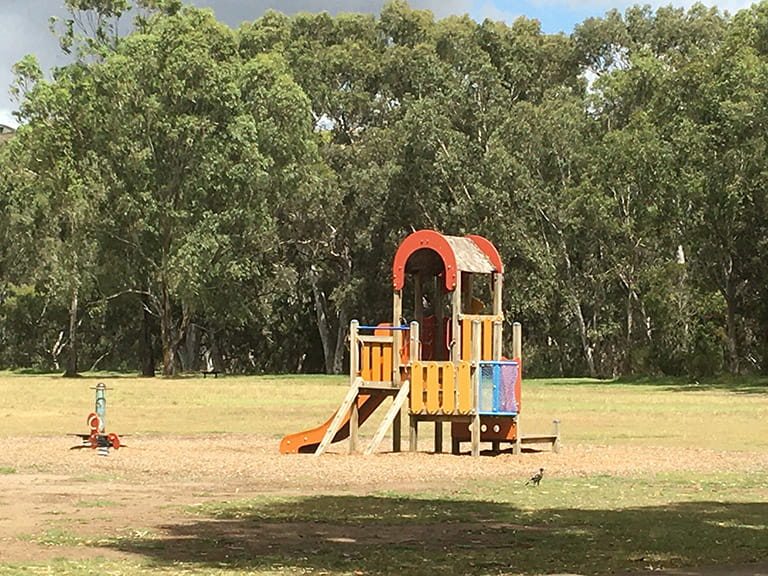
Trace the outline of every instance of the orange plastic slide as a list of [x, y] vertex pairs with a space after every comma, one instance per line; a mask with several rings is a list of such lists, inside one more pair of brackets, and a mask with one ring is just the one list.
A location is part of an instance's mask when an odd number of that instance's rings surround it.
[[[332, 422], [336, 414], [335, 412], [324, 424], [313, 429], [286, 435], [282, 440], [280, 446], [280, 452], [284, 454], [307, 453], [314, 453]], [[361, 393], [358, 397], [358, 421], [360, 425], [378, 408], [387, 396], [382, 394], [369, 395]], [[332, 442], [338, 442], [345, 439], [349, 436], [349, 414], [347, 414], [340, 429], [335, 436]]]

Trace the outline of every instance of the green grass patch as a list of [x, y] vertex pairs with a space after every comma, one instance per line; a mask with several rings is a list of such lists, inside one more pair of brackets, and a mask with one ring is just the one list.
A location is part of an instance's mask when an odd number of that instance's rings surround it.
[[326, 420], [344, 396], [348, 387], [348, 378], [343, 376], [230, 376], [213, 379], [189, 377], [175, 379], [149, 378], [110, 374], [88, 375], [83, 378], [70, 379], [55, 375], [27, 375], [5, 371], [0, 373], [0, 397], [5, 398], [0, 413], [0, 435], [78, 433], [87, 431], [86, 416], [94, 410], [95, 395], [91, 387], [101, 380], [107, 384], [107, 428], [121, 435], [143, 433], [182, 434], [229, 432], [234, 433], [255, 433], [278, 437], [288, 432], [315, 425]]
[[[349, 387], [346, 376], [229, 376], [217, 379], [188, 377], [175, 379], [145, 378], [114, 374], [87, 374], [85, 378], [67, 379], [57, 375], [27, 375], [0, 371], [0, 397], [6, 399], [0, 413], [0, 435], [55, 434], [85, 431], [86, 417], [94, 408], [94, 392], [90, 389], [97, 381], [107, 382], [107, 427], [121, 435], [149, 433], [184, 434], [227, 432], [263, 434], [278, 439], [283, 435], [319, 425], [335, 411]], [[768, 386], [766, 378], [723, 379], [701, 382], [670, 378], [625, 380], [617, 382], [582, 379], [531, 379], [523, 382], [521, 419], [526, 432], [549, 432], [553, 418], [560, 419], [564, 443], [652, 445], [733, 450], [768, 450]], [[375, 430], [377, 414], [360, 431], [365, 438]]]
[[124, 505], [111, 500], [103, 499], [99, 499], [95, 500], [91, 500], [79, 501], [75, 503], [75, 506], [85, 508], [96, 508], [115, 507], [124, 506]]
[[[763, 560], [768, 554], [768, 480], [761, 474], [712, 474], [693, 478], [681, 473], [630, 478], [607, 476], [550, 479], [537, 488], [510, 481], [466, 483], [446, 492], [412, 494], [384, 492], [362, 495], [325, 495], [247, 499], [205, 504], [186, 509], [196, 521], [172, 527], [161, 553], [151, 561], [190, 561], [192, 557], [205, 564], [227, 551], [225, 564], [233, 570], [269, 571], [278, 566], [288, 574], [322, 573], [333, 574], [416, 575], [432, 573], [532, 575], [559, 572], [593, 574], [683, 566], [740, 563]], [[131, 542], [123, 539], [119, 548], [134, 553]], [[172, 554], [183, 542], [188, 546], [183, 554]]]
[[[532, 575], [559, 572], [598, 574], [665, 567], [742, 563], [768, 558], [768, 481], [762, 473], [679, 473], [636, 476], [547, 477], [540, 487], [532, 488], [512, 479], [458, 483], [449, 491], [420, 486], [417, 492], [380, 491], [367, 494], [312, 494], [233, 500], [190, 507], [188, 520], [164, 528], [162, 534], [136, 528], [95, 537], [78, 534], [87, 527], [75, 521], [26, 538], [49, 547], [88, 546], [129, 552], [136, 561], [67, 560], [0, 566], [0, 576], [23, 574], [120, 574], [125, 576], [199, 574], [218, 576], [287, 574], [368, 575], [478, 574]], [[107, 426], [118, 434], [190, 434], [220, 432], [265, 434], [278, 440], [281, 435], [319, 425], [337, 408], [348, 387], [346, 377], [306, 376], [145, 379], [113, 374], [88, 375], [80, 379], [1, 372], [0, 397], [6, 399], [0, 411], [0, 435], [59, 434], [82, 431], [94, 401], [93, 385], [100, 380], [108, 383]], [[697, 382], [680, 379], [644, 379], [607, 382], [585, 379], [524, 381], [521, 419], [524, 432], [549, 431], [553, 417], [560, 419], [565, 449], [576, 443], [709, 448], [715, 450], [768, 450], [768, 389], [764, 378]], [[107, 508], [121, 505], [104, 498], [78, 501], [78, 508]], [[71, 480], [109, 482], [120, 477], [91, 473]], [[16, 470], [0, 459], [0, 474], [14, 474]], [[372, 422], [363, 428], [363, 437], [376, 429]]]
[[20, 537], [21, 540], [29, 541], [46, 546], [77, 546], [86, 544], [88, 540], [65, 528], [51, 528], [40, 534], [30, 535], [25, 535]]

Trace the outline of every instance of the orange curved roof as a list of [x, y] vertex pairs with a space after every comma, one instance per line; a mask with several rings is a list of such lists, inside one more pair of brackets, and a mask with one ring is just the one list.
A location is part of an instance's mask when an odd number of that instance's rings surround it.
[[406, 273], [423, 272], [433, 276], [443, 274], [446, 290], [453, 291], [456, 287], [457, 274], [461, 272], [484, 273], [503, 272], [503, 266], [499, 253], [491, 242], [483, 237], [475, 235], [469, 235], [464, 237], [448, 236], [433, 230], [419, 230], [406, 237], [396, 251], [393, 263], [393, 286], [396, 291], [403, 288]]

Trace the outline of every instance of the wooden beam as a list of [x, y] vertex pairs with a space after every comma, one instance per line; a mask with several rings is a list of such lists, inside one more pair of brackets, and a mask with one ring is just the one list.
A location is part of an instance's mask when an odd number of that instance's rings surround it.
[[457, 285], [452, 294], [452, 332], [450, 346], [450, 361], [456, 363], [460, 361], [461, 341], [460, 325], [461, 305], [461, 274], [457, 274]]
[[513, 352], [512, 354], [513, 358], [519, 358], [522, 362], [522, 327], [520, 322], [513, 322]]
[[315, 452], [315, 456], [321, 455], [328, 447], [332, 443], [333, 439], [341, 428], [347, 416], [350, 412], [353, 403], [357, 404], [357, 400], [360, 386], [364, 381], [358, 377], [350, 387], [340, 407], [337, 411], [322, 440]]
[[408, 399], [410, 388], [409, 380], [405, 380], [394, 399], [392, 404], [381, 423], [364, 454], [372, 454], [378, 447], [390, 426], [395, 424], [398, 421], [402, 408]]
[[480, 394], [480, 369], [479, 362], [481, 358], [481, 322], [473, 319], [471, 332], [472, 334], [472, 347], [471, 351], [472, 375], [473, 415], [470, 432], [471, 438], [471, 455], [477, 458], [480, 454], [480, 445], [481, 429], [479, 408]]
[[502, 299], [503, 273], [495, 273], [492, 275], [493, 289], [493, 314], [499, 316], [503, 315]]

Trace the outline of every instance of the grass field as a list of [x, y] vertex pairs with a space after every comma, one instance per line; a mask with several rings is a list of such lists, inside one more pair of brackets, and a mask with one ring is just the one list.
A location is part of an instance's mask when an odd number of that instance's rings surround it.
[[[464, 466], [469, 457], [433, 456], [426, 464], [443, 468], [443, 482], [400, 482], [385, 490], [356, 485], [318, 490], [316, 486], [238, 495], [210, 492], [196, 504], [166, 505], [165, 511], [179, 521], [167, 525], [114, 528], [114, 522], [129, 506], [113, 495], [70, 497], [70, 513], [55, 509], [29, 532], [5, 544], [38, 546], [51, 552], [45, 560], [3, 562], [3, 539], [0, 543], [0, 576], [27, 574], [213, 575], [220, 576], [290, 574], [361, 575], [478, 574], [606, 574], [673, 566], [722, 565], [726, 575], [730, 565], [768, 560], [768, 470], [761, 466], [738, 469], [640, 471], [635, 474], [560, 473], [532, 491], [496, 475], [452, 478], [450, 466]], [[276, 449], [280, 436], [324, 422], [342, 399], [348, 386], [344, 377], [309, 376], [142, 379], [115, 374], [88, 375], [78, 379], [0, 372], [0, 437], [48, 437], [84, 430], [86, 414], [93, 409], [93, 386], [101, 381], [108, 383], [107, 428], [152, 437], [242, 434], [263, 438]], [[524, 430], [548, 430], [554, 417], [561, 421], [567, 460], [569, 447], [624, 446], [631, 450], [662, 446], [673, 454], [705, 448], [714, 455], [743, 453], [745, 462], [768, 451], [768, 382], [762, 379], [695, 383], [669, 381], [607, 382], [580, 380], [525, 380], [522, 419]], [[0, 452], [0, 483], [38, 471], [9, 460]], [[90, 479], [106, 486], [142, 481], [129, 475], [99, 477], [92, 470]], [[360, 456], [329, 456], [339, 475]], [[0, 492], [0, 530], [15, 508]], [[99, 518], [104, 527], [98, 537], [88, 535], [86, 518]], [[399, 456], [384, 454], [367, 463], [398, 462]], [[510, 465], [535, 455], [501, 456]], [[86, 548], [104, 550], [104, 556], [77, 554]], [[72, 486], [83, 479], [73, 477], [59, 481]]]
[[[94, 393], [90, 388], [102, 380], [111, 388], [106, 395], [110, 428], [145, 433], [191, 434], [225, 432], [261, 434], [276, 437], [319, 424], [335, 410], [348, 389], [348, 378], [337, 376], [230, 376], [218, 378], [151, 379], [112, 374], [87, 375], [83, 378], [65, 379], [57, 375], [33, 376], [0, 371], [0, 435], [30, 434], [57, 434], [63, 430], [76, 432], [93, 406]], [[521, 421], [526, 430], [550, 430], [552, 418], [560, 418], [565, 436], [572, 443], [690, 446], [727, 450], [768, 450], [768, 379], [743, 380], [738, 382], [701, 384], [660, 382], [610, 383], [586, 379], [525, 380]]]

